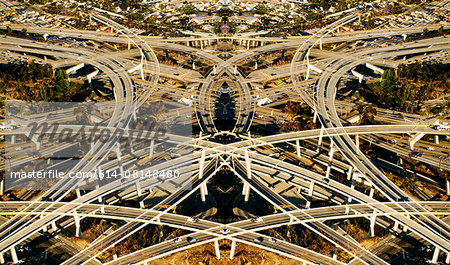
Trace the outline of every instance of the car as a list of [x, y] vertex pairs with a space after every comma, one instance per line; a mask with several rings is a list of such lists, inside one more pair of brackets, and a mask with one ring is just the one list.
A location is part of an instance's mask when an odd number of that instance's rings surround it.
[[174, 243], [178, 243], [182, 241], [182, 239], [178, 237], [176, 238], [174, 238], [173, 241]]
[[413, 152], [409, 154], [409, 158], [410, 156], [411, 158], [413, 157], [417, 158], [415, 157], [422, 157], [423, 156], [423, 152]]
[[387, 141], [393, 144], [397, 143], [397, 140], [393, 139], [391, 139], [389, 140]]
[[222, 229], [219, 231], [223, 234], [227, 234], [231, 232], [229, 229]]
[[263, 237], [258, 237], [254, 239], [255, 242], [262, 243], [263, 241]]
[[181, 157], [181, 154], [175, 153], [173, 152], [169, 154], [172, 159], [176, 158]]
[[198, 219], [193, 217], [190, 217], [186, 220], [189, 222], [195, 223], [198, 222]]
[[272, 243], [275, 243], [277, 240], [275, 238], [271, 237], [271, 239], [270, 237], [268, 241]]
[[260, 217], [256, 217], [251, 220], [255, 223], [263, 222], [262, 221], [264, 220]]
[[23, 147], [18, 147], [14, 150], [19, 151], [23, 150]]
[[187, 237], [186, 239], [188, 243], [193, 243], [197, 240], [195, 238], [191, 237]]
[[430, 146], [430, 147], [425, 148], [430, 151], [434, 151], [435, 149], [435, 148]]
[[27, 152], [27, 156], [31, 158], [37, 157], [38, 155], [38, 153], [36, 152]]

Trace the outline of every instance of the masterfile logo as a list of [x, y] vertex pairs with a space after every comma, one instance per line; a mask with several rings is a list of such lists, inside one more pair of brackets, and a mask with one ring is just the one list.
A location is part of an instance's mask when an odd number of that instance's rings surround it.
[[9, 102], [6, 107], [7, 123], [14, 128], [5, 132], [6, 139], [5, 149], [7, 186], [17, 189], [42, 189], [54, 187], [56, 182], [79, 182], [72, 185], [60, 185], [64, 187], [82, 186], [87, 189], [95, 189], [117, 181], [123, 186], [138, 179], [148, 179], [158, 188], [171, 190], [189, 186], [185, 180], [191, 175], [192, 145], [192, 123], [187, 114], [192, 113], [192, 107], [180, 104], [166, 104], [158, 102], [145, 103], [137, 108], [134, 104], [124, 103], [33, 103]]

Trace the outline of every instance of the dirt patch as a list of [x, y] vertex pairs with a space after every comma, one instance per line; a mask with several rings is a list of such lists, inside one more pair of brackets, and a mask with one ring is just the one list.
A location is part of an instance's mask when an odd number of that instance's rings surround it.
[[233, 259], [229, 260], [230, 250], [230, 242], [223, 242], [220, 246], [220, 251], [221, 259], [217, 259], [215, 254], [214, 245], [210, 244], [193, 248], [185, 251], [179, 252], [170, 256], [149, 262], [148, 265], [298, 265], [299, 261], [283, 257], [279, 255], [250, 246], [243, 244], [236, 243], [236, 251]]

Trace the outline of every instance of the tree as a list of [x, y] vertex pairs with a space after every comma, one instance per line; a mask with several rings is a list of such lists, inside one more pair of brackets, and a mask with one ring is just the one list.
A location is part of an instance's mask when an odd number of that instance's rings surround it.
[[442, 25], [438, 30], [438, 35], [444, 35], [444, 30]]
[[7, 35], [12, 35], [12, 30], [8, 25], [7, 28]]
[[23, 35], [27, 36], [28, 34], [28, 33], [26, 28], [22, 28], [22, 31]]
[[429, 30], [426, 28], [424, 28], [422, 34], [424, 36], [426, 36], [428, 34]]
[[324, 10], [328, 10], [329, 9], [329, 5], [328, 1], [324, 0], [321, 0], [320, 4], [319, 4]]

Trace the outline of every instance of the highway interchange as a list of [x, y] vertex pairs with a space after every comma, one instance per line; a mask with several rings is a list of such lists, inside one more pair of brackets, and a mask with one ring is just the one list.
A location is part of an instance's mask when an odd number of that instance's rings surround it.
[[[0, 226], [0, 251], [3, 262], [7, 253], [14, 263], [18, 262], [16, 247], [33, 235], [49, 229], [56, 233], [61, 228], [75, 226], [79, 234], [80, 220], [87, 218], [98, 218], [124, 221], [120, 227], [101, 237], [62, 264], [99, 264], [99, 254], [106, 252], [148, 224], [164, 225], [192, 232], [125, 255], [116, 255], [105, 264], [141, 264], [204, 244], [214, 243], [217, 258], [233, 258], [236, 243], [251, 245], [308, 264], [347, 264], [333, 256], [328, 256], [291, 243], [286, 240], [267, 236], [261, 231], [286, 225], [302, 224], [362, 264], [389, 264], [362, 246], [348, 235], [344, 235], [328, 225], [327, 221], [352, 218], [367, 218], [370, 222], [371, 235], [377, 225], [389, 229], [394, 234], [409, 230], [434, 247], [433, 264], [440, 259], [450, 263], [450, 226], [439, 217], [450, 215], [448, 202], [418, 201], [399, 188], [368, 158], [360, 151], [359, 146], [351, 136], [367, 136], [383, 134], [434, 135], [450, 135], [449, 131], [438, 131], [429, 127], [434, 121], [391, 122], [387, 125], [345, 126], [337, 112], [336, 90], [341, 79], [357, 66], [369, 62], [387, 67], [395, 67], [394, 57], [448, 50], [450, 38], [438, 37], [381, 48], [336, 52], [331, 57], [316, 46], [353, 40], [395, 36], [423, 32], [423, 27], [403, 29], [385, 29], [328, 35], [358, 16], [349, 16], [337, 21], [311, 36], [282, 39], [269, 39], [258, 37], [244, 37], [224, 38], [228, 41], [250, 41], [259, 46], [234, 55], [226, 60], [204, 50], [189, 46], [198, 41], [209, 41], [195, 38], [160, 39], [153, 37], [140, 37], [121, 25], [99, 14], [92, 14], [92, 18], [112, 28], [113, 33], [26, 27], [29, 33], [35, 33], [132, 45], [132, 49], [107, 54], [99, 50], [76, 49], [11, 37], [0, 37], [0, 49], [12, 52], [50, 56], [67, 66], [84, 63], [95, 67], [111, 80], [115, 101], [111, 116], [105, 128], [111, 132], [124, 131], [123, 138], [134, 134], [128, 127], [133, 118], [133, 113], [148, 100], [161, 97], [159, 78], [165, 75], [153, 50], [164, 49], [192, 55], [213, 65], [206, 75], [195, 79], [198, 89], [181, 92], [184, 97], [194, 96], [194, 109], [186, 108], [175, 116], [192, 115], [202, 132], [192, 138], [169, 134], [169, 140], [180, 148], [191, 148], [194, 152], [154, 165], [145, 162], [142, 167], [148, 170], [179, 168], [190, 189], [178, 189], [178, 183], [161, 201], [149, 208], [144, 205], [144, 197], [161, 196], [162, 192], [157, 190], [160, 179], [113, 181], [98, 189], [79, 192], [84, 183], [75, 180], [59, 182], [32, 202], [0, 202], [0, 215], [11, 217]], [[321, 128], [260, 137], [250, 132], [251, 124], [259, 122], [256, 113], [272, 116], [273, 111], [256, 104], [256, 95], [274, 95], [273, 91], [259, 92], [235, 65], [263, 53], [297, 48], [289, 72], [293, 90], [288, 92], [290, 97], [297, 95], [312, 109]], [[215, 175], [226, 167], [241, 181], [244, 204], [257, 195], [275, 208], [277, 213], [259, 217], [244, 209], [240, 213], [242, 221], [227, 223], [209, 221], [205, 212], [194, 218], [176, 213], [176, 207], [196, 194], [200, 194], [200, 201], [209, 203], [208, 184]], [[70, 170], [88, 172], [100, 167], [106, 170], [134, 169], [139, 156], [158, 155], [153, 146], [141, 146], [135, 142], [135, 156], [116, 151], [120, 136], [114, 136], [107, 140], [94, 143], [84, 157]], [[225, 81], [235, 92], [237, 118], [234, 126], [226, 131], [218, 130], [214, 120], [215, 92]], [[305, 156], [322, 165], [322, 173], [276, 157], [291, 154], [298, 160]], [[61, 144], [54, 146], [42, 146], [40, 152], [44, 157], [67, 148], [72, 144]], [[305, 201], [302, 208], [282, 195], [284, 191], [293, 188], [298, 191], [289, 194]], [[114, 206], [124, 198], [138, 200], [140, 208]], [[230, 257], [222, 257], [219, 242], [225, 240], [231, 241]], [[328, 154], [309, 149], [299, 143], [313, 138], [318, 149], [327, 150]], [[312, 207], [313, 198], [328, 200], [336, 206], [324, 207]], [[56, 116], [67, 124], [54, 133], [61, 133], [66, 128], [75, 128], [69, 116]], [[345, 174], [352, 185], [347, 185], [332, 177], [336, 171]], [[230, 143], [215, 142], [213, 137], [235, 137], [241, 140]], [[416, 158], [425, 164], [441, 166], [437, 158]], [[5, 131], [5, 135], [26, 135], [22, 125], [17, 130]], [[70, 202], [63, 202], [71, 190], [77, 190], [77, 196]], [[276, 146], [285, 143], [293, 148], [293, 152], [281, 151]], [[355, 183], [362, 183], [370, 188], [365, 190], [355, 189]], [[388, 199], [383, 202], [377, 200], [374, 196], [375, 191]], [[118, 158], [113, 160], [105, 159], [113, 150]], [[319, 74], [310, 69], [312, 64], [322, 70]], [[441, 169], [450, 170], [450, 164], [444, 163]], [[146, 89], [136, 89], [140, 83], [145, 85]], [[332, 159], [339, 151], [341, 159]], [[216, 36], [212, 41], [224, 41]], [[27, 162], [36, 159], [28, 156]], [[129, 73], [133, 67], [137, 72]]]

